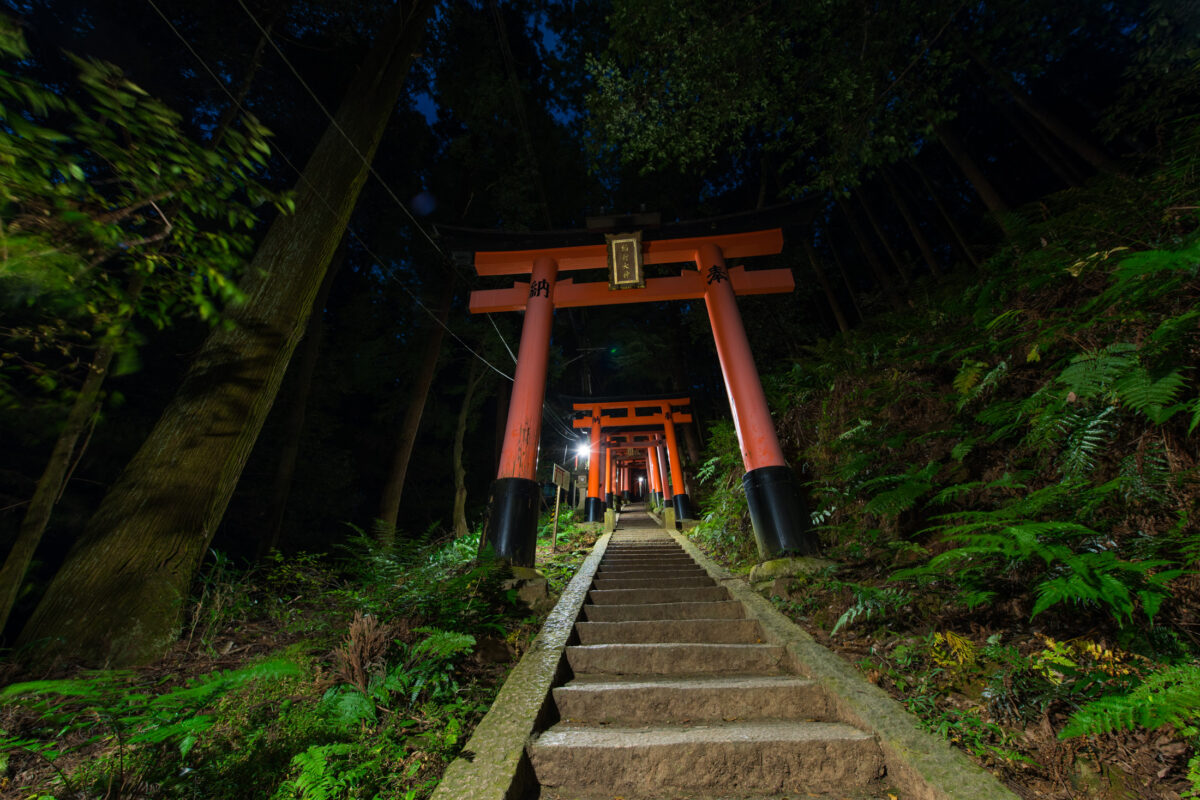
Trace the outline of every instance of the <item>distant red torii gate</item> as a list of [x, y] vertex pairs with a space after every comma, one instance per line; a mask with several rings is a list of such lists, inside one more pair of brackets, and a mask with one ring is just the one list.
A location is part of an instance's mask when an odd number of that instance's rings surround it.
[[[590, 448], [598, 454], [597, 446], [605, 429], [638, 427], [645, 430], [614, 432], [609, 434], [610, 441], [615, 436], [627, 437], [622, 441], [633, 442], [633, 436], [647, 437], [658, 434], [660, 426], [670, 466], [673, 503], [677, 519], [693, 519], [694, 511], [683, 482], [682, 466], [675, 428], [675, 424], [685, 424], [693, 422], [689, 409], [691, 400], [688, 396], [673, 395], [659, 397], [582, 401], [573, 404], [573, 411], [584, 416], [575, 418], [573, 427], [589, 429]], [[612, 497], [606, 497], [602, 502], [598, 492], [598, 480], [593, 481], [593, 473], [589, 469], [589, 489], [585, 507], [585, 521], [602, 521], [604, 506], [612, 507]]]
[[[628, 457], [630, 451], [644, 450], [642, 461], [632, 460], [628, 462], [634, 465], [643, 464], [646, 472], [650, 492], [660, 503], [664, 502], [663, 485], [671, 485], [667, 478], [667, 442], [661, 432], [646, 431], [644, 432], [625, 432], [607, 435], [607, 448], [617, 451], [624, 451]], [[672, 496], [668, 493], [664, 498], [669, 501]]]
[[782, 231], [772, 230], [640, 242], [641, 258], [645, 264], [693, 263], [697, 269], [676, 276], [644, 279], [644, 287], [613, 290], [610, 283], [558, 280], [559, 272], [608, 268], [609, 248], [599, 245], [475, 253], [475, 269], [480, 276], [529, 275], [529, 282], [516, 282], [511, 288], [473, 291], [469, 300], [472, 314], [525, 309], [512, 394], [497, 479], [491, 488], [488, 517], [480, 548], [492, 547], [500, 558], [518, 565], [533, 565], [541, 490], [535, 478], [554, 308], [705, 298], [746, 471], [743, 483], [760, 553], [764, 558], [785, 551], [812, 554], [819, 550], [792, 472], [783, 458], [734, 295], [791, 292], [795, 285], [789, 269], [773, 269], [748, 272], [738, 267], [728, 268], [724, 259], [772, 255], [782, 251]]

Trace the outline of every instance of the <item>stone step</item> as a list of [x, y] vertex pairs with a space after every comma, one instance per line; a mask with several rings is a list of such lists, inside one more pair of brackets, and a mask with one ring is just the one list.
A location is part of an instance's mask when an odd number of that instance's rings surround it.
[[597, 565], [599, 569], [652, 569], [675, 568], [693, 568], [699, 566], [691, 559], [664, 559], [606, 560]]
[[676, 619], [739, 619], [745, 617], [745, 612], [740, 602], [728, 600], [713, 602], [684, 602], [606, 605], [584, 604], [583, 609], [584, 617], [591, 622], [607, 622]]
[[694, 560], [680, 548], [675, 548], [670, 551], [663, 551], [656, 553], [618, 553], [608, 552], [604, 554], [604, 558], [600, 559], [602, 565], [606, 561], [631, 561], [655, 559], [685, 560], [689, 561]]
[[682, 552], [683, 548], [672, 540], [668, 540], [660, 543], [645, 542], [641, 543], [611, 543], [605, 552], [611, 554], [617, 552], [637, 552], [641, 551], [656, 552], [672, 551], [673, 552]]
[[708, 576], [707, 572], [698, 566], [693, 568], [630, 569], [598, 570], [595, 574], [595, 578], [602, 578], [606, 579], [621, 578], [689, 577]]
[[575, 627], [581, 644], [679, 642], [735, 643], [761, 643], [762, 632], [757, 622], [749, 619], [703, 619], [699, 620], [677, 620], [598, 622], [577, 622]]
[[535, 775], [543, 787], [626, 797], [663, 799], [675, 792], [708, 792], [726, 795], [790, 792], [823, 792], [860, 787], [881, 776], [883, 757], [872, 735], [840, 723], [757, 722], [753, 723], [727, 723], [688, 727], [586, 727], [560, 723], [536, 739], [528, 749]]
[[788, 675], [776, 676], [709, 677], [682, 679], [674, 678], [584, 681], [576, 681], [554, 689], [553, 696], [561, 718], [565, 721], [630, 725], [659, 723], [741, 721], [769, 718], [815, 721], [835, 721], [836, 717], [827, 694], [811, 681]]
[[592, 588], [599, 590], [654, 588], [686, 588], [715, 586], [716, 582], [710, 577], [706, 575], [688, 576], [677, 576], [665, 575], [648, 578], [610, 577], [606, 576], [596, 576], [593, 582]]
[[594, 604], [647, 604], [681, 602], [711, 602], [729, 599], [729, 592], [723, 586], [712, 586], [710, 587], [630, 589], [592, 590], [588, 591], [588, 600]]
[[575, 674], [596, 673], [619, 675], [690, 675], [718, 673], [742, 673], [775, 674], [781, 670], [783, 647], [766, 644], [649, 643], [611, 643], [603, 644], [570, 646], [566, 648], [568, 663]]

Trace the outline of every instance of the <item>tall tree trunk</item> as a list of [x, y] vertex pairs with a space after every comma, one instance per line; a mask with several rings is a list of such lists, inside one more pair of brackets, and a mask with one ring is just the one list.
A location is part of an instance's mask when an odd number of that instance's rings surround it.
[[814, 248], [811, 241], [806, 238], [804, 244], [813, 271], [822, 289], [839, 328], [842, 333], [849, 332], [849, 326], [840, 304], [836, 297], [832, 286], [824, 270], [820, 264]]
[[247, 66], [243, 80], [234, 94], [230, 104], [222, 114], [217, 123], [211, 146], [214, 149], [220, 144], [236, 117], [243, 107], [246, 99], [261, 68], [264, 53], [274, 26], [286, 7], [284, 2], [280, 0], [269, 11], [269, 15], [263, 26], [264, 30], [260, 36]]
[[963, 142], [949, 126], [943, 123], [933, 126], [934, 132], [945, 149], [970, 183], [1003, 230], [1008, 233], [1003, 221], [1003, 215], [1008, 212], [1009, 208], [995, 187], [984, 174], [982, 170], [968, 152]]
[[393, 459], [381, 495], [376, 532], [381, 545], [388, 546], [394, 545], [394, 535], [408, 467], [415, 444], [423, 412], [435, 374], [444, 336], [445, 328], [454, 294], [454, 282], [446, 276], [436, 311], [436, 321], [431, 321], [424, 347], [420, 366], [411, 388], [409, 400], [393, 453]]
[[895, 310], [902, 310], [904, 306], [902, 301], [896, 291], [894, 284], [884, 269], [854, 214], [847, 203], [841, 198], [835, 196], [836, 202], [843, 213], [855, 238], [860, 250], [866, 259], [878, 286]]
[[940, 276], [941, 270], [934, 254], [932, 248], [911, 211], [901, 196], [890, 175], [888, 169], [884, 168], [881, 174], [896, 207], [900, 212], [932, 275]]
[[469, 534], [469, 530], [465, 513], [467, 494], [465, 479], [466, 473], [462, 458], [466, 432], [476, 390], [478, 386], [486, 375], [479, 360], [472, 359], [456, 427], [452, 453], [452, 468], [455, 485], [455, 490], [452, 519], [455, 536], [461, 538]]
[[910, 168], [917, 175], [925, 190], [937, 209], [945, 227], [950, 233], [952, 239], [963, 256], [978, 270], [982, 265], [972, 251], [961, 230], [941, 200], [936, 190], [923, 170], [914, 161], [909, 163]]
[[862, 322], [865, 318], [855, 290], [849, 279], [848, 273], [838, 253], [836, 245], [832, 239], [829, 229], [825, 229], [825, 239], [828, 244], [835, 265], [842, 278], [845, 287], [857, 317]]
[[853, 192], [859, 205], [863, 210], [876, 237], [882, 245], [890, 261], [906, 286], [911, 283], [911, 276], [902, 261], [892, 247], [890, 241], [861, 188], [856, 186]]
[[324, 311], [334, 278], [345, 260], [348, 238], [344, 236], [325, 275], [309, 316], [296, 367], [295, 384], [283, 428], [283, 444], [267, 505], [265, 535], [261, 537], [258, 555], [261, 559], [266, 553], [279, 547], [287, 504], [300, 450], [300, 442], [306, 416], [307, 404], [324, 333]]
[[296, 213], [275, 219], [250, 264], [242, 288], [247, 299], [228, 313], [233, 325], [213, 330], [201, 347], [179, 390], [146, 440], [105, 497], [80, 541], [75, 545], [19, 639], [19, 645], [42, 644], [44, 658], [66, 655], [86, 664], [117, 666], [144, 663], [160, 655], [174, 639], [187, 589], [219, 523], [280, 384], [330, 260], [344, 232], [384, 130], [396, 104], [434, 0], [414, 0], [396, 7], [350, 86], [334, 125], [328, 127], [306, 166], [295, 195]]
[[[81, 459], [87, 443], [75, 454], [79, 440], [89, 423], [93, 424], [100, 409], [101, 390], [115, 355], [115, 348], [111, 341], [99, 347], [93, 357], [78, 393], [52, 449], [51, 454], [37, 484], [19, 528], [17, 537], [0, 570], [0, 631], [6, 627], [32, 559], [49, 523], [54, 507], [60, 499], [71, 471], [72, 455], [76, 464]], [[135, 307], [145, 283], [145, 275], [137, 272], [131, 281], [127, 294], [129, 308]], [[114, 335], [120, 336], [131, 321], [127, 316], [118, 323], [121, 330]]]
[[972, 52], [972, 58], [984, 71], [1019, 107], [1082, 158], [1100, 170], [1113, 171], [1113, 161], [1107, 154], [1075, 132], [1067, 123], [1055, 114], [1038, 103], [1010, 77], [982, 58], [976, 53]]
[[1078, 187], [1082, 183], [1069, 171], [1067, 162], [1062, 153], [1036, 131], [1029, 122], [1023, 119], [1008, 106], [1002, 103], [997, 104], [1002, 115], [1035, 155], [1064, 183], [1070, 187]]

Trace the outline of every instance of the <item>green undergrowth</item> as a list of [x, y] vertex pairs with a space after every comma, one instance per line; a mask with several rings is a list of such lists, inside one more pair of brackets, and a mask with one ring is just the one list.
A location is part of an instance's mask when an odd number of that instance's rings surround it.
[[[326, 798], [420, 798], [428, 796], [487, 708], [505, 674], [535, 636], [542, 617], [519, 605], [508, 567], [478, 554], [479, 533], [460, 539], [402, 538], [388, 549], [358, 529], [334, 554], [272, 555], [265, 564], [244, 570], [215, 552], [197, 585], [178, 647], [161, 663], [141, 670], [78, 672], [59, 679], [18, 682], [0, 692], [0, 779], [4, 796], [31, 798], [229, 798], [299, 800]], [[559, 550], [547, 569], [552, 585], [560, 586], [586, 554], [585, 534], [567, 521], [559, 529]]]
[[[966, 749], [1014, 785], [1052, 797], [1099, 796], [1175, 797], [1200, 795], [1197, 720], [1200, 642], [1200, 525], [1200, 235], [1194, 198], [1200, 182], [1200, 123], [1190, 119], [1177, 128], [1174, 149], [1145, 177], [1104, 177], [1021, 210], [1006, 221], [1015, 234], [975, 273], [965, 267], [911, 287], [908, 311], [879, 317], [853, 332], [814, 345], [788, 368], [763, 379], [793, 465], [803, 468], [815, 528], [834, 569], [772, 589], [781, 607], [909, 706], [932, 729]], [[739, 484], [741, 465], [731, 424], [714, 426], [702, 477], [704, 522], [692, 533], [708, 551], [736, 568], [757, 559]]]

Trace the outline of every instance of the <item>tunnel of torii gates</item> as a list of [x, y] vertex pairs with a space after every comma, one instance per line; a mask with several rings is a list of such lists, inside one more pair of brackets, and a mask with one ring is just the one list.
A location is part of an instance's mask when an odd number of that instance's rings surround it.
[[[760, 556], [765, 559], [781, 553], [815, 554], [818, 548], [795, 477], [782, 452], [736, 302], [736, 295], [783, 293], [795, 290], [790, 268], [754, 270], [726, 266], [726, 259], [775, 255], [783, 250], [782, 230], [777, 229], [642, 241], [641, 232], [606, 235], [606, 244], [533, 249], [475, 252], [474, 266], [479, 277], [527, 275], [528, 281], [516, 281], [511, 287], [472, 291], [469, 301], [471, 314], [525, 310], [496, 482], [492, 483], [481, 549], [493, 548], [498, 558], [519, 566], [534, 566], [541, 491], [536, 475], [554, 308], [658, 302], [704, 298], [745, 468], [743, 483]], [[672, 502], [680, 519], [693, 516], [684, 490], [676, 447], [672, 455], [673, 424], [662, 424], [670, 465], [660, 465], [659, 479], [670, 466]], [[641, 267], [650, 264], [691, 264], [676, 276], [645, 278]], [[594, 521], [604, 502], [590, 470], [586, 518]], [[561, 272], [608, 269], [609, 281], [580, 282], [559, 276]], [[590, 424], [592, 448], [596, 448], [604, 425]], [[593, 450], [592, 464], [599, 464], [598, 451]]]
[[[632, 488], [630, 480], [632, 469], [640, 466], [646, 473], [653, 496], [661, 502], [671, 500], [676, 520], [694, 519], [692, 504], [686, 492], [675, 425], [692, 423], [692, 416], [687, 410], [691, 400], [684, 395], [626, 400], [594, 400], [573, 403], [573, 410], [577, 413], [572, 426], [589, 430], [589, 452], [588, 491], [584, 506], [585, 521], [598, 522], [604, 519], [604, 509], [613, 507], [614, 494], [627, 495]], [[603, 500], [600, 491], [602, 469], [604, 489]]]

